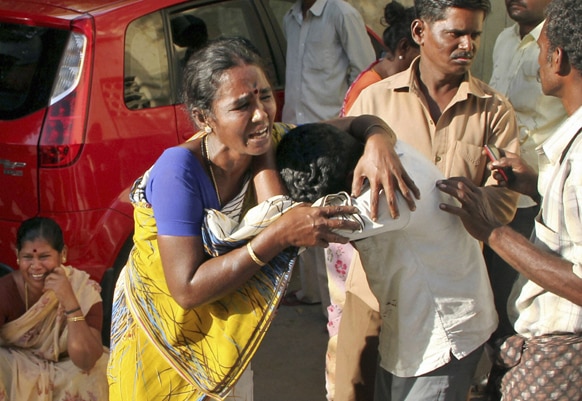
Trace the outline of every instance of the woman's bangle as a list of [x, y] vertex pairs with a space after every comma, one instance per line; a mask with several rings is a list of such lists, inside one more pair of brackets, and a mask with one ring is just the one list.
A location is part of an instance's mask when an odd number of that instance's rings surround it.
[[69, 317], [67, 318], [67, 322], [71, 322], [84, 321], [85, 319], [85, 317], [83, 316], [76, 316], [74, 317]]
[[64, 313], [67, 315], [69, 315], [76, 312], [81, 310], [81, 309], [80, 305], [79, 307], [69, 310], [65, 310]]
[[257, 265], [261, 267], [266, 265], [266, 263], [261, 260], [255, 253], [252, 247], [251, 242], [252, 241], [248, 241], [246, 247], [248, 252], [251, 258]]

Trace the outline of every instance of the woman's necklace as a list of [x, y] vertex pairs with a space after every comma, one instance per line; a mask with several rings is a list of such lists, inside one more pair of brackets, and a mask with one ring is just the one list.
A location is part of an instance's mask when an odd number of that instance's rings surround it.
[[24, 283], [25, 301], [25, 308], [27, 312], [29, 308], [28, 299], [28, 286], [26, 280]]
[[210, 173], [213, 184], [217, 197], [219, 205], [222, 206], [222, 203], [219, 191], [214, 173], [210, 159], [208, 149], [208, 135], [205, 135], [202, 141], [202, 153]]

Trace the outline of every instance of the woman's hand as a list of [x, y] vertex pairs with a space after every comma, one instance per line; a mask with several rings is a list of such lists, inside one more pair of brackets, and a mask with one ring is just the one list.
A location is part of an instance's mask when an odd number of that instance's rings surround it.
[[[326, 247], [331, 243], [346, 243], [350, 240], [335, 231], [340, 230], [346, 230], [353, 231], [361, 228], [357, 222], [342, 218], [342, 216], [358, 213], [358, 208], [351, 206], [339, 206], [311, 207], [307, 205], [303, 206], [297, 206], [286, 213], [265, 230], [264, 234], [259, 235], [253, 242], [254, 244], [261, 236], [268, 236], [279, 243], [280, 251], [290, 246], [303, 247], [310, 247], [317, 246]], [[272, 259], [278, 252], [268, 256]], [[278, 231], [274, 234], [270, 231]]]
[[66, 274], [65, 269], [61, 266], [57, 266], [45, 279], [43, 292], [51, 290], [54, 292], [61, 305], [63, 306], [65, 310], [73, 310], [79, 306], [78, 301], [74, 293], [69, 280]]
[[[191, 237], [166, 236], [160, 235], [158, 241], [164, 271], [170, 292], [177, 303], [187, 310], [218, 299], [238, 288], [257, 272], [260, 267], [252, 258], [246, 246], [231, 250], [223, 255], [208, 259], [204, 252], [201, 236]], [[325, 246], [332, 242], [348, 243], [348, 239], [332, 230], [356, 230], [360, 228], [357, 222], [340, 219], [342, 215], [358, 213], [356, 207], [346, 206], [311, 207], [306, 204], [292, 208], [270, 224], [251, 241], [254, 256], [267, 263], [284, 250], [292, 246], [298, 247]]]
[[79, 307], [79, 303], [73, 290], [68, 277], [63, 267], [59, 266], [54, 269], [45, 279], [44, 291], [53, 291], [60, 303], [66, 311], [74, 311], [66, 315], [68, 329], [67, 346], [67, 351], [73, 363], [82, 370], [90, 370], [101, 356], [103, 352], [103, 346], [101, 340], [101, 335], [97, 329], [88, 325], [84, 318], [84, 313]]

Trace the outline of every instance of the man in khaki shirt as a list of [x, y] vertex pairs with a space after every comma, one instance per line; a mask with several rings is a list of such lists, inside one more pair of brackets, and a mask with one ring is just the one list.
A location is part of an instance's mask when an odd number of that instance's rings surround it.
[[[478, 186], [501, 220], [509, 223], [515, 211], [516, 193], [494, 186], [497, 182], [486, 168], [487, 161], [483, 153], [483, 145], [488, 144], [514, 152], [519, 152], [516, 117], [508, 100], [481, 81], [471, 76], [469, 69], [478, 47], [485, 17], [490, 10], [490, 0], [459, 1], [455, 0], [433, 0], [427, 6], [428, 0], [414, 0], [418, 18], [411, 24], [413, 38], [420, 46], [420, 55], [406, 71], [388, 78], [365, 89], [351, 108], [349, 115], [374, 114], [384, 119], [391, 127], [399, 139], [413, 146], [433, 162], [445, 176], [465, 176]], [[338, 334], [335, 401], [370, 400], [369, 396], [362, 397], [363, 389], [373, 386], [373, 377], [364, 377], [362, 365], [368, 372], [374, 363], [375, 356], [363, 362], [362, 358], [368, 342], [379, 333], [379, 312], [363, 300], [369, 298], [367, 283], [362, 283], [361, 265], [353, 264], [346, 283], [346, 300]], [[407, 377], [394, 366], [388, 366], [381, 360], [376, 377], [382, 386], [391, 381], [390, 390], [394, 399], [401, 400], [396, 394], [399, 387], [432, 386], [431, 375], [458, 361], [452, 356], [450, 361], [435, 365], [433, 371], [419, 377]], [[386, 268], [390, 269], [390, 261], [386, 260]]]

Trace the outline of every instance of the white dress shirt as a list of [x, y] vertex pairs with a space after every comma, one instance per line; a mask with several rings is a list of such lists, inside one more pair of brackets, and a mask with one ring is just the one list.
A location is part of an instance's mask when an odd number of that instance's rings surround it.
[[338, 117], [344, 96], [349, 86], [359, 73], [375, 60], [375, 53], [367, 33], [363, 19], [359, 12], [344, 0], [317, 0], [307, 12], [304, 20], [301, 8], [301, 0], [298, 0], [287, 13], [284, 18], [283, 24], [287, 42], [285, 101], [282, 117], [284, 122], [296, 124], [316, 122]]
[[[516, 24], [505, 29], [500, 33], [496, 41], [493, 53], [493, 69], [490, 85], [508, 98], [515, 110], [518, 122], [521, 153], [521, 157], [537, 171], [538, 167], [538, 159], [535, 148], [546, 140], [557, 129], [567, 116], [560, 99], [543, 94], [538, 75], [539, 69], [538, 59], [539, 47], [537, 43], [543, 24], [541, 23], [521, 39], [519, 32], [519, 26]], [[525, 196], [521, 196], [518, 202], [518, 207], [527, 207], [535, 205], [534, 201]]]
[[382, 368], [400, 377], [418, 376], [432, 371], [448, 363], [452, 356], [461, 359], [483, 344], [497, 327], [497, 316], [488, 277], [479, 242], [468, 234], [459, 218], [439, 209], [439, 203], [457, 203], [454, 199], [438, 190], [435, 181], [445, 178], [437, 167], [408, 144], [398, 141], [396, 148], [403, 165], [421, 191], [421, 199], [416, 201], [416, 210], [411, 213], [400, 195], [398, 199], [399, 219], [391, 219], [385, 200], [379, 203], [378, 219], [374, 223], [370, 218], [370, 190], [352, 201], [358, 207], [364, 222], [364, 229], [358, 232], [343, 234], [354, 240], [367, 276], [369, 285], [379, 302], [382, 319], [379, 348]]

